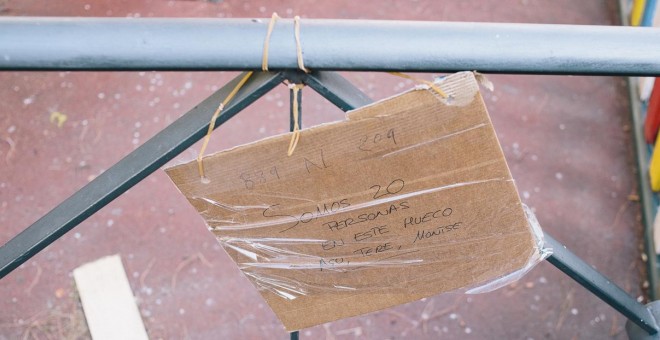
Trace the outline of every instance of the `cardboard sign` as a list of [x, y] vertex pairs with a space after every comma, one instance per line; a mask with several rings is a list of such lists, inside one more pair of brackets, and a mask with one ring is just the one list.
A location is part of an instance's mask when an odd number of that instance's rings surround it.
[[438, 85], [450, 96], [444, 99], [428, 89], [413, 90], [349, 113], [346, 121], [327, 124], [303, 130], [293, 156], [286, 155], [290, 134], [277, 136], [205, 157], [204, 163], [210, 184], [201, 183], [195, 161], [165, 169], [172, 180], [203, 217], [224, 248], [259, 291], [289, 331], [378, 310], [440, 293], [479, 285], [525, 268], [538, 249], [473, 74], [462, 72], [447, 77]]

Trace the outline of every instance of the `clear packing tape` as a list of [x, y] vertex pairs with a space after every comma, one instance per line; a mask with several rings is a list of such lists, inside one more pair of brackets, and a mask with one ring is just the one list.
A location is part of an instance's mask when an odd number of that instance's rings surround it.
[[[223, 236], [216, 237], [224, 247], [241, 255], [244, 260], [238, 264], [241, 270], [259, 289], [266, 290], [282, 298], [291, 300], [304, 295], [344, 291], [349, 292], [365, 292], [386, 290], [401, 293], [405, 293], [430, 283], [441, 283], [446, 277], [445, 273], [436, 275], [430, 274], [413, 281], [408, 278], [416, 276], [410, 273], [426, 266], [447, 267], [457, 262], [488, 261], [488, 257], [470, 258], [454, 258], [453, 249], [478, 247], [489, 241], [495, 241], [503, 236], [497, 232], [450, 241], [443, 244], [441, 249], [435, 244], [414, 244], [426, 238], [448, 235], [469, 225], [472, 221], [454, 221], [450, 219], [452, 212], [451, 208], [440, 209], [420, 216], [406, 217], [413, 223], [424, 223], [433, 219], [439, 222], [438, 218], [446, 218], [438, 226], [437, 222], [414, 235], [411, 248], [399, 244], [399, 235], [386, 235], [393, 232], [389, 226], [378, 225], [377, 217], [409, 209], [405, 198], [394, 196], [391, 201], [403, 200], [397, 204], [369, 213], [361, 213], [370, 206], [350, 207], [357, 213], [348, 226], [373, 221], [366, 229], [362, 227], [353, 240], [331, 240], [325, 239], [273, 237], [261, 238], [246, 238]], [[530, 230], [533, 234], [535, 245], [527, 261], [523, 266], [497, 278], [486, 279], [469, 287], [456, 287], [469, 294], [489, 292], [516, 281], [553, 252], [545, 247], [542, 231], [531, 209], [523, 205]], [[263, 223], [227, 226], [223, 221], [213, 221], [208, 229], [217, 235], [222, 235], [224, 231], [246, 228], [256, 228], [291, 225], [291, 219], [279, 218], [271, 223]], [[373, 269], [380, 271], [390, 269], [406, 269], [388, 279], [374, 282], [361, 280]], [[321, 257], [317, 252], [311, 253], [305, 249], [310, 246], [326, 250], [340, 248], [346, 251], [333, 253], [331, 257]], [[346, 220], [338, 221], [333, 220], [322, 225], [329, 228], [346, 225]], [[224, 208], [237, 210], [256, 209], [267, 211], [268, 207], [228, 207], [223, 204]], [[327, 280], [327, 276], [308, 272], [323, 272], [330, 272], [334, 280]], [[476, 185], [481, 183], [459, 183], [451, 186]], [[201, 198], [208, 204], [217, 203]], [[331, 219], [334, 212], [324, 216]], [[435, 190], [451, 189], [444, 186]], [[456, 275], [464, 274], [456, 271]], [[482, 273], [468, 273], [472, 275]]]
[[552, 252], [545, 246], [541, 229], [532, 212], [521, 202], [478, 88], [483, 79], [471, 72], [461, 72], [443, 78], [436, 83], [448, 97], [441, 97], [426, 85], [349, 113], [346, 121], [326, 124], [300, 131], [300, 141], [292, 157], [286, 155], [290, 134], [280, 135], [212, 155], [204, 159], [208, 183], [201, 183], [195, 161], [165, 169], [175, 184], [202, 216], [208, 227], [242, 271], [259, 290], [289, 331], [376, 310], [445, 292], [481, 293], [493, 290], [517, 280]]

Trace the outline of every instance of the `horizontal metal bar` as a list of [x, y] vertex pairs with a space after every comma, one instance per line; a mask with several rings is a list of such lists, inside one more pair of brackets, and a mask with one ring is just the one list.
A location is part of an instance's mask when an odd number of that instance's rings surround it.
[[560, 270], [572, 278], [595, 295], [621, 313], [632, 322], [646, 331], [651, 335], [658, 333], [658, 325], [650, 310], [645, 306], [640, 303], [603, 275], [567, 249], [566, 247], [545, 232], [545, 240], [548, 246], [553, 249], [553, 253], [547, 260]]
[[[312, 70], [389, 71], [446, 72], [469, 70], [496, 73], [572, 74], [607, 75], [660, 75], [660, 28], [569, 25], [438, 22], [348, 20], [324, 20], [302, 19], [301, 36], [305, 65]], [[234, 19], [76, 18], [0, 17], [0, 70], [237, 70], [260, 69], [263, 45], [268, 19]], [[272, 35], [269, 52], [270, 69], [297, 69], [292, 20], [278, 20]]]
[[[237, 77], [173, 123], [146, 142], [23, 231], [0, 247], [0, 278], [4, 277], [14, 269], [97, 211], [200, 139], [205, 135], [211, 116], [218, 105], [236, 85], [241, 77]], [[223, 111], [216, 121], [216, 126], [225, 122], [281, 82], [283, 79], [280, 73], [257, 73], [243, 86], [234, 99]]]

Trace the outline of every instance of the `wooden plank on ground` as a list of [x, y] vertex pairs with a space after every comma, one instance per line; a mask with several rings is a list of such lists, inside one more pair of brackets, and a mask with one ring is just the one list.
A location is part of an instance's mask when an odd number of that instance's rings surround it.
[[73, 273], [91, 335], [94, 340], [112, 340], [116, 339], [133, 340], [149, 340], [141, 318], [119, 255], [111, 255], [83, 265], [75, 269]]

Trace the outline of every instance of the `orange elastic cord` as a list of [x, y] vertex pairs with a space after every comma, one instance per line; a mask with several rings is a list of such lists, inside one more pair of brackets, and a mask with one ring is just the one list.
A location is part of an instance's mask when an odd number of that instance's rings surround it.
[[[298, 98], [299, 92], [304, 86], [304, 84], [290, 84], [289, 87], [293, 92], [292, 105], [292, 111], [294, 122], [294, 127], [292, 133], [292, 135], [287, 153], [288, 157], [292, 155], [299, 141], [300, 137], [299, 115]], [[294, 16], [294, 34], [296, 45], [296, 51], [298, 68], [306, 73], [310, 73], [310, 70], [305, 67], [303, 58], [302, 49], [300, 38], [300, 16]]]
[[199, 174], [202, 182], [207, 183], [210, 181], [206, 178], [204, 168], [203, 161], [203, 157], [204, 153], [209, 141], [217, 119], [224, 108], [234, 97], [242, 87], [248, 80], [253, 73], [252, 71], [248, 71], [242, 78], [238, 83], [227, 96], [224, 100], [218, 107], [214, 113], [209, 124], [208, 130], [197, 158], [198, 168]]
[[269, 45], [271, 36], [276, 22], [279, 17], [274, 11], [268, 26], [267, 33], [265, 38], [264, 43], [262, 58], [262, 71], [266, 72], [267, 70], [268, 72], [268, 61]]
[[298, 99], [298, 94], [300, 90], [304, 87], [304, 84], [290, 84], [289, 87], [293, 92], [292, 105], [292, 111], [294, 122], [294, 127], [292, 132], [292, 136], [290, 141], [288, 150], [287, 155], [290, 156], [292, 155], [297, 145], [300, 138], [299, 114]]
[[441, 89], [433, 82], [418, 78], [405, 74], [398, 72], [387, 72], [393, 75], [412, 80], [419, 83], [423, 83], [427, 85], [443, 98], [447, 98], [447, 94]]
[[303, 59], [303, 55], [302, 50], [300, 38], [300, 17], [295, 15], [294, 20], [294, 34], [296, 45], [297, 61], [299, 69], [305, 72], [306, 73], [310, 73], [309, 69], [305, 68]]

